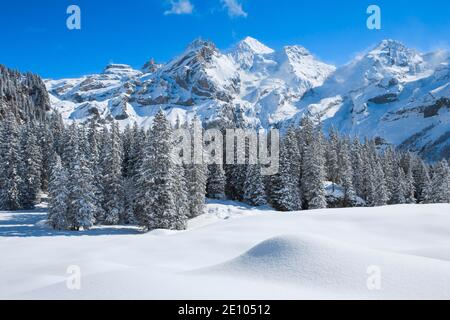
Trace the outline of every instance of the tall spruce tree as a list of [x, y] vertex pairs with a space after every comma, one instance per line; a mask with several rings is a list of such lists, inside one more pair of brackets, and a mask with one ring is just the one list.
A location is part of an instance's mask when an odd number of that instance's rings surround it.
[[420, 158], [416, 160], [415, 168], [413, 173], [416, 193], [417, 202], [421, 204], [425, 204], [430, 202], [432, 195], [432, 191], [430, 175], [428, 166]]
[[22, 185], [21, 176], [21, 172], [19, 172], [19, 167], [21, 160], [19, 134], [19, 128], [14, 115], [8, 114], [4, 120], [2, 126], [0, 146], [1, 152], [1, 163], [2, 163], [0, 175], [0, 208], [4, 210], [17, 210], [21, 208], [21, 201], [20, 186]]
[[[87, 230], [91, 228], [95, 222], [95, 217], [100, 209], [98, 206], [98, 201], [95, 197], [94, 177], [88, 161], [86, 155], [76, 142], [75, 142], [73, 155], [66, 157], [69, 162], [68, 177], [68, 188], [69, 196], [68, 200], [69, 206], [67, 218], [71, 230], [79, 231], [81, 229]], [[81, 138], [77, 130], [71, 130], [70, 133], [74, 134], [73, 141], [86, 141]]]
[[335, 185], [340, 183], [340, 172], [341, 168], [339, 162], [340, 151], [339, 148], [339, 137], [333, 127], [330, 130], [328, 143], [326, 145], [326, 156], [327, 176], [328, 180], [332, 182], [333, 192], [335, 188]]
[[345, 207], [351, 206], [356, 195], [353, 185], [353, 174], [354, 176], [351, 160], [349, 141], [343, 140], [340, 144], [338, 160], [339, 168], [340, 183], [344, 191], [343, 203], [341, 204]]
[[267, 204], [267, 197], [265, 189], [265, 183], [261, 171], [262, 170], [261, 165], [256, 164], [252, 164], [247, 166], [247, 172], [244, 184], [244, 201], [248, 204], [254, 206], [262, 206]]
[[208, 167], [207, 191], [207, 197], [211, 199], [225, 199], [225, 189], [226, 179], [225, 172], [221, 164], [209, 164]]
[[447, 160], [443, 160], [435, 165], [433, 172], [433, 176], [431, 184], [431, 200], [430, 198], [431, 203], [450, 203], [450, 169]]
[[281, 144], [280, 157], [279, 172], [271, 178], [271, 183], [270, 202], [273, 207], [280, 211], [298, 211], [302, 209], [302, 199], [300, 187], [300, 181], [301, 159], [300, 152], [295, 130], [290, 127]]
[[[203, 143], [201, 138], [202, 132], [201, 124], [196, 116], [191, 123], [190, 130], [192, 137], [192, 145], [193, 149], [192, 156], [192, 163], [185, 165], [185, 174], [188, 191], [189, 214], [189, 218], [194, 218], [200, 215], [204, 212], [207, 182], [208, 178], [207, 166], [204, 164], [203, 151]], [[201, 150], [200, 154], [195, 154], [195, 148], [199, 148]]]
[[55, 154], [54, 157], [53, 167], [51, 171], [51, 178], [49, 184], [49, 208], [48, 221], [50, 226], [57, 230], [66, 230], [70, 228], [68, 219], [69, 197], [69, 192], [67, 188], [68, 184], [68, 174], [66, 168], [63, 167], [59, 156]]
[[34, 125], [30, 124], [22, 127], [21, 142], [22, 162], [20, 163], [21, 173], [21, 207], [28, 209], [31, 209], [40, 202], [42, 166], [42, 151], [38, 142]]
[[182, 216], [176, 216], [180, 214], [177, 209], [176, 193], [176, 173], [175, 164], [172, 153], [173, 152], [172, 129], [167, 119], [161, 110], [155, 117], [153, 125], [148, 142], [145, 148], [144, 156], [137, 181], [136, 189], [138, 193], [136, 200], [136, 215], [140, 225], [148, 230], [159, 229], [178, 229], [187, 218], [187, 213]]
[[125, 208], [124, 201], [124, 194], [122, 170], [122, 145], [121, 145], [119, 129], [116, 123], [112, 123], [110, 132], [105, 126], [100, 164], [101, 172], [101, 184], [102, 196], [101, 203], [104, 214], [104, 223], [108, 225], [114, 225], [119, 223], [119, 221], [124, 221]]
[[306, 118], [301, 129], [303, 142], [302, 173], [302, 193], [308, 209], [319, 209], [327, 207], [326, 194], [324, 186], [324, 183], [326, 175], [325, 171], [324, 140], [320, 128], [315, 128], [311, 119]]

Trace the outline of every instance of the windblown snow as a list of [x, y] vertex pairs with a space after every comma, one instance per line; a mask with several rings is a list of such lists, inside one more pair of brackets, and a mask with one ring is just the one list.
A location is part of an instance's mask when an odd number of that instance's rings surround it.
[[[376, 208], [333, 209], [303, 212], [285, 213], [274, 212], [269, 208], [251, 208], [239, 203], [226, 201], [208, 203], [205, 214], [191, 221], [187, 231], [173, 232], [158, 230], [145, 234], [131, 226], [99, 227], [87, 232], [75, 233], [54, 231], [45, 227], [45, 209], [27, 212], [0, 212], [0, 299], [53, 299], [352, 299], [450, 299], [450, 205], [404, 205]], [[67, 282], [71, 275], [66, 273], [69, 266], [79, 266], [81, 273], [81, 290], [68, 290]], [[373, 276], [379, 285], [373, 286]]]

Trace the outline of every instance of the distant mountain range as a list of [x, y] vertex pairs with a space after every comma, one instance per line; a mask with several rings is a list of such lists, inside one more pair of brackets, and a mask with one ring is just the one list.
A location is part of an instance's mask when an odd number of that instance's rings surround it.
[[193, 41], [182, 54], [164, 65], [148, 61], [141, 70], [135, 70], [128, 65], [111, 64], [101, 73], [74, 79], [45, 80], [51, 106], [63, 114], [64, 119], [82, 121], [95, 116], [100, 120], [115, 119], [123, 125], [135, 122], [149, 127], [156, 112], [162, 108], [174, 123], [178, 117], [182, 122], [198, 115], [207, 126], [219, 126], [224, 127], [234, 124], [239, 126], [268, 128], [273, 127], [284, 128], [297, 121], [306, 113], [319, 116], [326, 131], [333, 126], [342, 133], [353, 136], [375, 138], [381, 144], [392, 144], [401, 148], [419, 152], [430, 160], [450, 158], [450, 54], [447, 50], [423, 54], [392, 40], [384, 40], [369, 52], [338, 68], [320, 61], [302, 46], [286, 46], [277, 52], [249, 36], [229, 51], [221, 51], [212, 42], [201, 40]]

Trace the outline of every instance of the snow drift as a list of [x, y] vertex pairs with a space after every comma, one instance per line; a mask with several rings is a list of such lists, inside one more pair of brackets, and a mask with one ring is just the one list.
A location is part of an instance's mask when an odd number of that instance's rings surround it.
[[[56, 231], [43, 227], [44, 210], [33, 212], [0, 212], [0, 250], [2, 257], [0, 268], [0, 299], [47, 299], [352, 299], [450, 299], [450, 205], [404, 205], [376, 208], [359, 208], [335, 209], [288, 213], [273, 212], [268, 208], [256, 209], [236, 202], [216, 201], [207, 205], [205, 214], [191, 221], [186, 232], [167, 232], [157, 231], [142, 235], [137, 228], [128, 226], [96, 227], [92, 230], [80, 233]], [[81, 268], [81, 290], [69, 290], [67, 268], [74, 265]], [[368, 283], [372, 266], [380, 271], [380, 289], [369, 290]]]

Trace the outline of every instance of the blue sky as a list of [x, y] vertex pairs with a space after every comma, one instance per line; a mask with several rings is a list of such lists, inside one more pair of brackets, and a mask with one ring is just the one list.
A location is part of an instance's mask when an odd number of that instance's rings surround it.
[[[428, 0], [424, 1], [390, 0], [301, 1], [297, 0], [126, 0], [57, 0], [0, 1], [0, 63], [24, 71], [31, 71], [50, 78], [75, 77], [85, 74], [100, 72], [107, 63], [126, 63], [138, 68], [151, 58], [159, 62], [164, 62], [181, 53], [192, 40], [199, 37], [212, 40], [219, 48], [226, 49], [249, 34], [275, 49], [288, 44], [301, 44], [325, 61], [339, 65], [348, 61], [356, 54], [369, 48], [386, 37], [399, 40], [410, 46], [425, 51], [449, 47], [450, 25], [450, 2], [446, 0]], [[375, 31], [366, 28], [366, 10], [370, 4], [380, 5], [382, 12], [382, 30]], [[66, 28], [67, 7], [74, 4], [81, 8], [82, 29], [70, 31]]]

